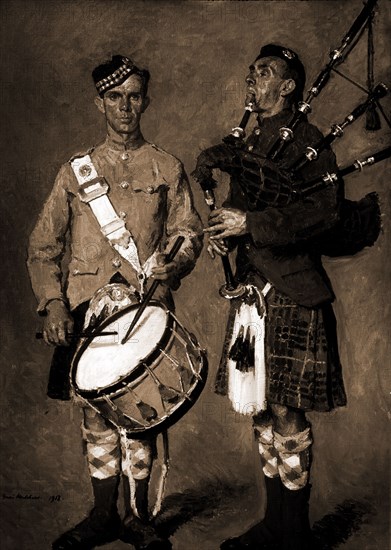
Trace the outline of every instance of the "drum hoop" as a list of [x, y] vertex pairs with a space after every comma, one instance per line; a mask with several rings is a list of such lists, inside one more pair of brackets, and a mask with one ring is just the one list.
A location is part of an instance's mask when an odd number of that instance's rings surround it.
[[[155, 300], [151, 300], [149, 306], [154, 306], [159, 307], [166, 312], [167, 323], [163, 334], [153, 350], [145, 357], [140, 362], [132, 371], [114, 383], [98, 390], [82, 390], [78, 388], [75, 380], [78, 363], [82, 355], [93, 339], [92, 336], [82, 340], [80, 346], [78, 347], [72, 360], [71, 369], [71, 380], [72, 386], [77, 395], [86, 399], [95, 399], [102, 398], [104, 395], [116, 393], [125, 389], [128, 384], [135, 381], [143, 376], [146, 371], [145, 366], [151, 367], [157, 360], [161, 354], [158, 348], [165, 349], [170, 340], [173, 336], [173, 327], [179, 322], [171, 314], [170, 310], [166, 306]], [[99, 332], [114, 321], [120, 318], [126, 313], [140, 306], [140, 304], [133, 304], [113, 314], [103, 321], [99, 326]]]

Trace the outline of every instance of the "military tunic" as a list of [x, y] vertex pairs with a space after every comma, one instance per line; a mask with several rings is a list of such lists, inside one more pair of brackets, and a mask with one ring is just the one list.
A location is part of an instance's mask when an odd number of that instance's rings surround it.
[[[105, 177], [110, 187], [109, 197], [118, 214], [123, 218], [136, 243], [141, 265], [157, 249], [163, 252], [170, 248], [178, 235], [183, 235], [186, 239], [176, 260], [178, 277], [183, 277], [191, 271], [201, 250], [202, 229], [200, 220], [193, 206], [192, 196], [182, 163], [161, 149], [141, 139], [134, 148], [130, 149], [108, 137], [105, 142], [89, 152], [99, 176]], [[48, 302], [54, 299], [62, 299], [69, 302], [71, 309], [91, 298], [95, 291], [107, 283], [117, 271], [131, 284], [138, 287], [137, 272], [111, 246], [101, 232], [88, 204], [81, 202], [78, 196], [78, 185], [70, 164], [66, 163], [61, 168], [49, 197], [44, 206], [30, 240], [28, 265], [33, 288], [39, 302], [38, 311], [43, 312]], [[64, 279], [61, 262], [68, 241], [70, 245], [69, 273]]]
[[[141, 138], [130, 147], [107, 137], [104, 142], [88, 152], [99, 176], [104, 176], [109, 186], [109, 198], [119, 216], [123, 218], [136, 244], [141, 266], [155, 252], [165, 252], [171, 248], [179, 234], [186, 238], [175, 260], [178, 280], [188, 274], [193, 268], [202, 248], [202, 224], [193, 204], [192, 194], [182, 163], [173, 156]], [[69, 161], [61, 167], [50, 195], [44, 206], [30, 238], [28, 264], [33, 289], [38, 301], [38, 312], [44, 314], [48, 302], [56, 299], [63, 300], [74, 313], [76, 324], [75, 329], [80, 329], [87, 304], [96, 291], [113, 280], [126, 282], [139, 290], [140, 286], [138, 275], [134, 268], [118, 254], [101, 232], [99, 225], [88, 204], [81, 201], [78, 195], [79, 186]], [[53, 389], [51, 397], [68, 398], [68, 382], [67, 371], [73, 351], [72, 347], [58, 347], [53, 358], [52, 376], [57, 372], [63, 381]], [[154, 297], [173, 307], [170, 289], [165, 285], [160, 285]]]

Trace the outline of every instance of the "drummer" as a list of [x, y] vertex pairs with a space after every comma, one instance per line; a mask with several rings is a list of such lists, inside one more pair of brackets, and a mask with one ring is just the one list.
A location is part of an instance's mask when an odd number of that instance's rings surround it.
[[[103, 142], [89, 150], [78, 154], [62, 166], [30, 238], [28, 264], [33, 289], [38, 302], [38, 313], [43, 316], [43, 334], [46, 343], [55, 347], [47, 394], [54, 399], [70, 400], [69, 369], [75, 346], [70, 336], [82, 329], [91, 298], [109, 283], [125, 284], [136, 302], [147, 291], [152, 279], [162, 282], [155, 297], [172, 309], [173, 305], [171, 290], [177, 290], [183, 277], [191, 273], [202, 246], [202, 225], [194, 208], [191, 191], [182, 163], [173, 156], [143, 138], [140, 127], [141, 117], [149, 105], [148, 86], [150, 75], [147, 69], [139, 69], [131, 59], [121, 55], [114, 55], [112, 59], [95, 68], [92, 75], [98, 94], [95, 101], [98, 111], [105, 117], [107, 134]], [[89, 549], [120, 538], [138, 549], [171, 548], [171, 543], [159, 536], [149, 520], [148, 488], [155, 447], [154, 439], [130, 439], [121, 433], [90, 407], [83, 406], [84, 419], [82, 431], [94, 497], [94, 506], [88, 517], [58, 538], [52, 545], [52, 549]], [[133, 511], [122, 522], [116, 508], [121, 471], [129, 485]], [[114, 207], [112, 219], [103, 221], [102, 213], [91, 205], [98, 195]], [[186, 239], [173, 261], [165, 262], [165, 255], [180, 234]], [[124, 249], [128, 251], [127, 256], [118, 251]], [[65, 253], [70, 246], [70, 257]]]

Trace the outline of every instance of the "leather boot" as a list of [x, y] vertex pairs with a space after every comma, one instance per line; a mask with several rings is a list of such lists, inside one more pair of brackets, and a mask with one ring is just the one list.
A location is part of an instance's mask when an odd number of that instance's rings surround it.
[[91, 478], [93, 488], [95, 504], [88, 517], [73, 528], [61, 535], [52, 545], [52, 550], [89, 550], [117, 539], [119, 535], [121, 522], [117, 509], [118, 488], [120, 476], [114, 476], [102, 480], [95, 478]]
[[282, 512], [282, 485], [280, 477], [271, 478], [265, 477], [265, 482], [267, 498], [267, 505], [265, 515], [263, 520], [252, 527], [245, 533], [238, 537], [228, 539], [221, 544], [220, 550], [240, 550], [244, 549], [253, 550], [280, 550], [282, 542], [281, 532]]
[[163, 538], [159, 535], [149, 517], [148, 500], [149, 477], [141, 480], [133, 480], [134, 486], [134, 501], [139, 517], [135, 516], [129, 505], [130, 501], [130, 490], [128, 477], [124, 475], [124, 491], [126, 516], [123, 522], [120, 539], [126, 543], [132, 544], [136, 550], [171, 550], [172, 546], [171, 542], [167, 539]]
[[282, 511], [283, 550], [313, 550], [315, 546], [314, 541], [312, 537], [309, 519], [309, 502], [311, 485], [307, 484], [303, 489], [295, 490], [290, 490], [283, 486]]
[[134, 546], [135, 550], [172, 550], [172, 543], [167, 539], [160, 536], [156, 530], [152, 522], [143, 520], [133, 515], [129, 515], [123, 520], [122, 531], [120, 538], [122, 542], [128, 543]]

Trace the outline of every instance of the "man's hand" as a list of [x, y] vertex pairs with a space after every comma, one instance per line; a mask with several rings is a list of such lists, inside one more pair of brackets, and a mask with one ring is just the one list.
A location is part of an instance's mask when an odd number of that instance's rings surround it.
[[179, 286], [179, 279], [176, 274], [177, 266], [175, 262], [166, 263], [166, 254], [157, 254], [156, 261], [157, 265], [152, 270], [151, 278], [157, 280], [173, 289], [177, 289]]
[[224, 238], [243, 235], [247, 233], [246, 213], [238, 209], [224, 208], [213, 210], [209, 217], [209, 227], [203, 231], [211, 234], [210, 240], [219, 241]]
[[215, 259], [216, 255], [216, 254], [220, 256], [226, 256], [228, 253], [228, 247], [227, 247], [222, 239], [213, 239], [213, 241], [210, 237], [208, 245], [207, 250], [212, 259]]
[[67, 307], [63, 301], [59, 300], [52, 300], [46, 307], [47, 315], [45, 318], [43, 329], [43, 335], [44, 341], [49, 345], [60, 346], [66, 346], [70, 344], [66, 336], [73, 332], [73, 319]]

